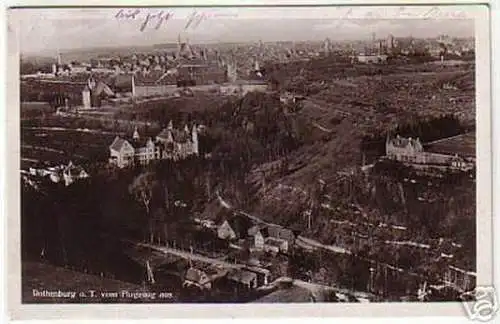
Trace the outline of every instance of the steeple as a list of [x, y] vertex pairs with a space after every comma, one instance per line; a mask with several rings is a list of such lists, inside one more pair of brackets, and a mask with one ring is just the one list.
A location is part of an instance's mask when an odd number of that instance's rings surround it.
[[61, 66], [62, 64], [62, 60], [61, 55], [58, 49], [57, 56], [57, 62], [58, 66]]
[[139, 140], [140, 138], [139, 131], [138, 133], [137, 125], [134, 130], [133, 137], [134, 140]]
[[192, 59], [194, 55], [191, 47], [189, 43], [189, 39], [187, 37], [185, 42], [181, 42], [181, 37], [179, 33], [178, 36], [178, 49], [177, 58], [183, 57], [185, 58]]
[[187, 125], [188, 124], [185, 124], [184, 131], [187, 133], [189, 133], [189, 129]]
[[135, 73], [132, 73], [132, 77], [131, 81], [132, 85], [132, 97], [135, 97], [136, 96], [135, 81]]
[[237, 78], [237, 70], [234, 61], [231, 61], [231, 62], [227, 64], [227, 71], [228, 81], [231, 82], [236, 82]]
[[173, 122], [174, 121], [170, 120], [167, 127], [168, 130], [173, 130]]
[[260, 67], [259, 62], [256, 57], [254, 64], [254, 68], [256, 72], [259, 72], [260, 71]]

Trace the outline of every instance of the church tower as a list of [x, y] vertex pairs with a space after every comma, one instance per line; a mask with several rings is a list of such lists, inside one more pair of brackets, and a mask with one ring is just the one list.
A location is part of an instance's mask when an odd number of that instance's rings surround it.
[[83, 90], [82, 93], [82, 104], [84, 109], [90, 109], [92, 105], [91, 98], [91, 93], [90, 89], [88, 85], [86, 85]]
[[135, 97], [136, 95], [135, 79], [135, 73], [132, 73], [131, 83], [132, 85], [132, 97]]
[[254, 68], [255, 72], [260, 72], [260, 67], [259, 62], [257, 58], [255, 58], [254, 64]]
[[237, 79], [237, 77], [238, 79], [236, 66], [234, 62], [231, 62], [227, 64], [227, 71], [228, 81], [232, 83], [236, 82]]

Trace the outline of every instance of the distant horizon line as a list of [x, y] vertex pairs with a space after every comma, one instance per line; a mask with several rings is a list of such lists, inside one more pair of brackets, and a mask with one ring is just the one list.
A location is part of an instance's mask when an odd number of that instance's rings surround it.
[[[43, 56], [50, 57], [54, 54], [52, 52], [63, 54], [72, 54], [72, 52], [111, 49], [121, 49], [129, 47], [144, 48], [159, 46], [167, 46], [171, 45], [176, 46], [179, 44], [175, 41], [170, 42], [146, 44], [109, 45], [105, 46], [75, 47], [62, 48], [54, 50], [24, 51], [20, 50], [19, 52], [20, 56]], [[196, 46], [205, 45], [215, 45], [219, 44], [223, 45], [240, 44], [258, 44], [261, 40], [255, 41], [238, 41], [194, 42], [190, 42], [190, 45]], [[319, 43], [323, 42], [328, 38], [321, 40], [274, 40], [262, 41], [263, 45], [264, 44], [289, 43]], [[406, 36], [394, 36], [394, 38], [411, 38], [419, 40], [437, 39], [440, 35], [438, 35], [431, 37], [416, 37], [410, 34]], [[358, 42], [366, 42], [366, 39], [355, 39], [329, 40], [333, 43]], [[451, 39], [475, 39], [475, 36], [450, 36]], [[381, 40], [381, 38], [377, 38], [376, 41]]]

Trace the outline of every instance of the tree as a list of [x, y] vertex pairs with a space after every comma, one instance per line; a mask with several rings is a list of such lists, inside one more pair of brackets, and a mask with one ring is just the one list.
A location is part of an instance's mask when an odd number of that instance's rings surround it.
[[152, 172], [147, 172], [139, 175], [134, 179], [132, 183], [129, 187], [130, 194], [134, 195], [135, 199], [144, 206], [149, 225], [149, 229], [150, 243], [153, 243], [154, 239], [153, 219], [152, 219], [150, 211], [151, 207], [151, 201], [153, 197], [154, 190], [158, 184], [156, 179], [156, 175]]

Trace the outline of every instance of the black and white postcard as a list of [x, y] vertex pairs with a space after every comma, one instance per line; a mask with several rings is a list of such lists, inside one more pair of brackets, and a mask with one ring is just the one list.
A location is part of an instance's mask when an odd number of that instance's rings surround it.
[[450, 314], [485, 320], [493, 317], [498, 306], [492, 283], [489, 12], [487, 6], [395, 6], [147, 7], [86, 7], [80, 2], [78, 7], [22, 7], [8, 9], [8, 37], [8, 268], [10, 309], [14, 318], [60, 318], [84, 313], [101, 317], [193, 316], [342, 315], [365, 315], [403, 312], [408, 315]]

